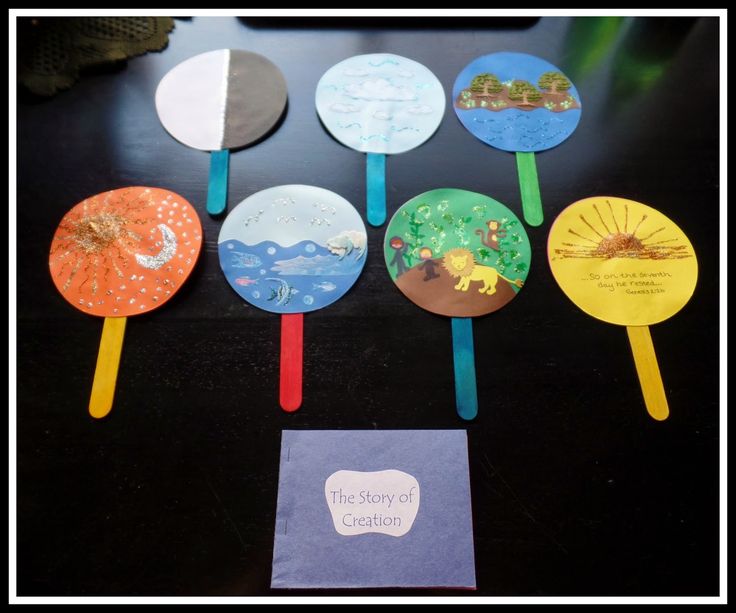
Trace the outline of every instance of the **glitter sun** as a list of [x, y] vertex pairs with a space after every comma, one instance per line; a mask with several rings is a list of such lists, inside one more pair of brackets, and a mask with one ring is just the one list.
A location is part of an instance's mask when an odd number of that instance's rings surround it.
[[593, 217], [592, 224], [583, 214], [579, 215], [582, 224], [575, 229], [569, 227], [567, 232], [586, 244], [562, 242], [563, 248], [555, 249], [555, 253], [562, 258], [581, 259], [585, 258], [598, 259], [627, 258], [645, 260], [679, 259], [693, 257], [687, 250], [687, 246], [679, 243], [678, 238], [667, 238], [665, 226], [650, 230], [645, 222], [649, 216], [645, 214], [629, 228], [630, 223], [628, 205], [619, 206], [618, 218], [610, 201], [606, 200], [607, 210], [603, 204], [599, 205], [606, 213], [605, 219], [597, 204], [592, 205], [598, 220]]

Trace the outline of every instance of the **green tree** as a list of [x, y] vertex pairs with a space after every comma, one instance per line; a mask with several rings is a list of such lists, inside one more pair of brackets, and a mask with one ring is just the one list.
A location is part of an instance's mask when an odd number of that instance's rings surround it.
[[488, 73], [476, 75], [471, 82], [470, 89], [474, 94], [485, 95], [486, 96], [499, 93], [504, 89], [500, 81], [495, 75]]
[[527, 81], [521, 80], [515, 80], [509, 91], [509, 98], [513, 100], [521, 100], [520, 105], [531, 105], [531, 102], [539, 100], [541, 98], [541, 94], [532, 84]]
[[550, 91], [550, 93], [555, 94], [567, 91], [572, 85], [571, 83], [562, 73], [551, 71], [543, 74], [539, 77], [538, 85], [540, 89], [546, 89]]

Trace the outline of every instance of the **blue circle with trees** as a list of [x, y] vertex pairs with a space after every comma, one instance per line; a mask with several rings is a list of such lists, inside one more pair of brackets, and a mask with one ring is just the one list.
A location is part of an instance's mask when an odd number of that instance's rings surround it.
[[531, 152], [542, 151], [557, 146], [570, 136], [579, 123], [581, 115], [581, 102], [579, 94], [569, 78], [553, 64], [529, 54], [502, 52], [479, 57], [466, 66], [456, 79], [453, 89], [453, 106], [458, 117], [467, 130], [483, 142], [496, 148], [512, 152]]

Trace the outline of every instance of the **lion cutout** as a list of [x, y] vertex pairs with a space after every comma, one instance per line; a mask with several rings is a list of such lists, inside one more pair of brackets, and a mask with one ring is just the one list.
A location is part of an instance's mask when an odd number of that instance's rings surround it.
[[483, 286], [477, 291], [490, 295], [496, 294], [496, 287], [499, 277], [519, 287], [524, 286], [521, 279], [512, 280], [501, 274], [493, 267], [480, 265], [475, 262], [472, 252], [464, 248], [455, 248], [446, 252], [443, 257], [442, 264], [451, 276], [460, 278], [454, 289], [460, 291], [468, 291], [471, 282], [482, 282]]

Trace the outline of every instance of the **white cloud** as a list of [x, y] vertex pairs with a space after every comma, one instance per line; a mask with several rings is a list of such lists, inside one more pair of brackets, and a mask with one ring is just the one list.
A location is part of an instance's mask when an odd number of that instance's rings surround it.
[[401, 70], [396, 74], [400, 77], [405, 78], [412, 78], [415, 74], [411, 72], [406, 70]]
[[390, 120], [392, 119], [392, 115], [390, 113], [383, 111], [377, 111], [373, 114], [373, 118], [380, 120]]
[[427, 114], [431, 114], [433, 111], [432, 107], [425, 105], [415, 105], [406, 110], [408, 111], [406, 112], [417, 115]]
[[362, 109], [354, 105], [350, 104], [334, 103], [329, 107], [332, 111], [340, 113], [351, 113], [358, 112]]
[[357, 84], [352, 84], [344, 86], [344, 93], [350, 97], [356, 99], [390, 101], [410, 101], [416, 99], [416, 95], [412, 88], [403, 86], [394, 86], [388, 80], [381, 78], [372, 78]]
[[363, 69], [359, 68], [348, 68], [343, 71], [343, 76], [360, 77], [364, 77], [369, 76], [369, 72]]

